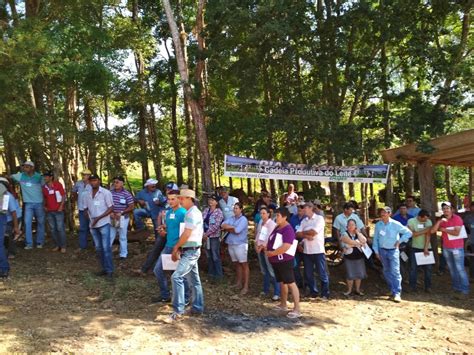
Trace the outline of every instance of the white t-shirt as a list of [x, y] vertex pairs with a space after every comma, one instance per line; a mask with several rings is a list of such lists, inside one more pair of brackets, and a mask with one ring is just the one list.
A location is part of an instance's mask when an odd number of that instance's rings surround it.
[[323, 217], [314, 213], [311, 218], [307, 217], [302, 221], [300, 227], [302, 232], [312, 230], [316, 231], [317, 234], [315, 235], [313, 240], [303, 239], [303, 245], [304, 248], [303, 253], [306, 254], [316, 254], [325, 253], [325, 246], [324, 248], [325, 240], [324, 232], [325, 228], [325, 221]]

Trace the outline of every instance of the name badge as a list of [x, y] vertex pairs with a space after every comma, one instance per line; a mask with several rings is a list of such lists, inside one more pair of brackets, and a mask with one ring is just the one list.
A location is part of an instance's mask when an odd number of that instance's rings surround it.
[[32, 183], [30, 182], [26, 182], [26, 184], [24, 184], [28, 187], [32, 187]]
[[227, 212], [230, 210], [229, 207], [225, 207], [224, 210]]
[[119, 204], [126, 204], [126, 200], [123, 198], [121, 198], [119, 202], [121, 203]]
[[154, 198], [153, 199], [154, 202], [158, 201], [158, 198], [156, 197]]
[[378, 233], [382, 236], [385, 236], [386, 234], [387, 233], [383, 230], [382, 230]]
[[100, 201], [94, 201], [94, 206], [100, 206]]
[[175, 214], [173, 213], [174, 214], [170, 214], [170, 217], [169, 215], [170, 219], [175, 219]]
[[49, 195], [53, 195], [54, 194], [54, 190], [48, 190], [49, 194]]
[[418, 224], [417, 228], [420, 229], [424, 229], [424, 224]]

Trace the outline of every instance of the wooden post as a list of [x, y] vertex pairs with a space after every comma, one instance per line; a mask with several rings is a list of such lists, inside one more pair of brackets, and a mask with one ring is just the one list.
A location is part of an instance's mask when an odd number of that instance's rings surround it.
[[469, 202], [471, 203], [474, 201], [473, 197], [474, 191], [474, 167], [470, 167], [468, 168], [469, 176], [469, 190], [468, 194], [469, 198]]
[[[433, 172], [433, 168], [430, 163], [426, 160], [417, 162], [420, 191], [421, 208], [426, 210], [430, 212], [433, 224], [435, 220], [435, 214], [437, 210], [436, 201]], [[437, 269], [439, 266], [439, 260], [438, 239], [436, 233], [431, 235], [430, 241], [434, 253]]]

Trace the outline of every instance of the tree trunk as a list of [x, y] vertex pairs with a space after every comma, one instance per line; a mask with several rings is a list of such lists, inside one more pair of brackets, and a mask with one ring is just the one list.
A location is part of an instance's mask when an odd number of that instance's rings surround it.
[[445, 185], [447, 200], [451, 202], [453, 206], [456, 206], [457, 204], [452, 187], [451, 180], [451, 167], [449, 166], [445, 166]]
[[195, 173], [194, 164], [197, 164], [197, 162], [193, 160], [193, 148], [194, 144], [193, 137], [193, 131], [192, 124], [189, 112], [189, 108], [186, 97], [184, 99], [184, 108], [186, 139], [186, 155], [187, 173], [188, 177], [187, 179], [187, 183], [192, 190], [195, 185]]
[[406, 196], [410, 196], [414, 194], [414, 190], [415, 172], [414, 166], [411, 164], [407, 164], [404, 168], [404, 189], [406, 193]]
[[205, 125], [203, 110], [193, 96], [193, 90], [189, 81], [188, 70], [188, 64], [181, 45], [180, 35], [174, 17], [169, 0], [162, 0], [176, 51], [178, 67], [184, 90], [184, 93], [190, 107], [191, 114], [195, 125], [199, 148], [199, 153], [201, 160], [201, 165], [203, 186], [203, 190], [208, 191], [212, 191], [211, 165], [207, 133]]
[[86, 128], [87, 136], [86, 142], [88, 150], [87, 161], [87, 167], [92, 173], [97, 173], [97, 149], [95, 135], [95, 130], [93, 122], [93, 118], [91, 109], [90, 105], [90, 101], [87, 97], [84, 101], [84, 116]]

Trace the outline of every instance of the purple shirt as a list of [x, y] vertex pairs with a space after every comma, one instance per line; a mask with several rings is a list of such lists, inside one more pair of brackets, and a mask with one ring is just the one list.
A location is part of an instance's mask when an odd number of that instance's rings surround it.
[[[287, 243], [291, 245], [296, 238], [295, 232], [290, 224], [289, 224], [282, 228], [278, 227], [273, 230], [269, 237], [267, 246], [267, 250], [271, 251], [275, 250], [273, 247], [277, 234], [281, 234], [282, 238], [283, 244]], [[270, 263], [280, 263], [286, 261], [294, 260], [294, 256], [284, 253], [284, 254], [276, 256], [269, 257]]]
[[116, 213], [123, 212], [129, 205], [130, 204], [134, 204], [134, 199], [130, 192], [124, 189], [120, 191], [116, 191], [115, 189], [112, 189], [111, 192], [113, 200], [113, 212]]

